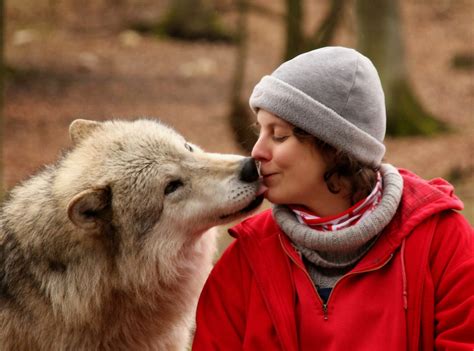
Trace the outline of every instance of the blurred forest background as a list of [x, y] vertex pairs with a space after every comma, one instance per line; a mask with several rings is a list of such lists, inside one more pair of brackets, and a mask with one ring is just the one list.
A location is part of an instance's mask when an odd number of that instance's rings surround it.
[[411, 170], [426, 178], [444, 177], [455, 185], [457, 194], [466, 204], [465, 214], [474, 224], [474, 1], [468, 0], [116, 0], [2, 0], [2, 83], [5, 90], [0, 135], [3, 159], [0, 175], [4, 189], [9, 189], [44, 164], [54, 161], [69, 144], [67, 132], [70, 122], [76, 118], [97, 119], [153, 117], [169, 123], [190, 140], [209, 151], [246, 154], [254, 141], [248, 128], [252, 118], [247, 103], [252, 88], [264, 74], [268, 74], [286, 59], [306, 50], [327, 45], [341, 45], [357, 48], [372, 59], [381, 74], [388, 104], [389, 128], [385, 161]]

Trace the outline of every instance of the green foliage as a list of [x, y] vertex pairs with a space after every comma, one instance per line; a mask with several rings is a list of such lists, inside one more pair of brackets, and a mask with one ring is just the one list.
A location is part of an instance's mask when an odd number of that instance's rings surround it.
[[387, 134], [394, 136], [409, 136], [420, 135], [431, 136], [441, 132], [449, 130], [448, 126], [444, 123], [436, 119], [422, 107], [405, 80], [402, 80], [391, 89], [391, 93], [390, 102], [387, 106]]

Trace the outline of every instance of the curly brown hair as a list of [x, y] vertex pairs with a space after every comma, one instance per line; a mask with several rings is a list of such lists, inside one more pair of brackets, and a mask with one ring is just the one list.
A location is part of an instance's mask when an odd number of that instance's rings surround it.
[[335, 179], [342, 180], [349, 188], [349, 196], [352, 205], [356, 203], [370, 194], [376, 183], [377, 179], [377, 173], [379, 169], [364, 164], [354, 158], [345, 152], [339, 150], [299, 128], [296, 127], [292, 130], [296, 138], [301, 141], [310, 141], [321, 153], [328, 166], [324, 174], [324, 180], [330, 192], [336, 194], [341, 191], [340, 182], [336, 182]]

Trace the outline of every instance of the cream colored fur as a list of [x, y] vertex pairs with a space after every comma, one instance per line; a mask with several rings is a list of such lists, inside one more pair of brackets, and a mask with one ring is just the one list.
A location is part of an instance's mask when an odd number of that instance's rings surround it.
[[205, 233], [209, 228], [242, 217], [241, 211], [256, 198], [258, 181], [244, 182], [238, 178], [245, 158], [238, 156], [206, 153], [194, 145], [188, 144], [183, 137], [170, 128], [151, 120], [97, 122], [76, 120], [69, 129], [74, 146], [62, 159], [13, 189], [3, 206], [0, 219], [0, 342], [0, 350], [30, 351], [41, 350], [186, 350], [192, 332], [195, 308], [200, 291], [210, 270], [215, 249], [215, 232]]

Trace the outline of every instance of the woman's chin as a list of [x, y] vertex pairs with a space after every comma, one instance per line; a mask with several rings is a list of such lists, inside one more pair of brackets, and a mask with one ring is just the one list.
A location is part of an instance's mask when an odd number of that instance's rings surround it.
[[276, 194], [270, 189], [268, 189], [265, 193], [264, 195], [265, 199], [274, 204], [278, 205], [287, 203], [280, 197]]

